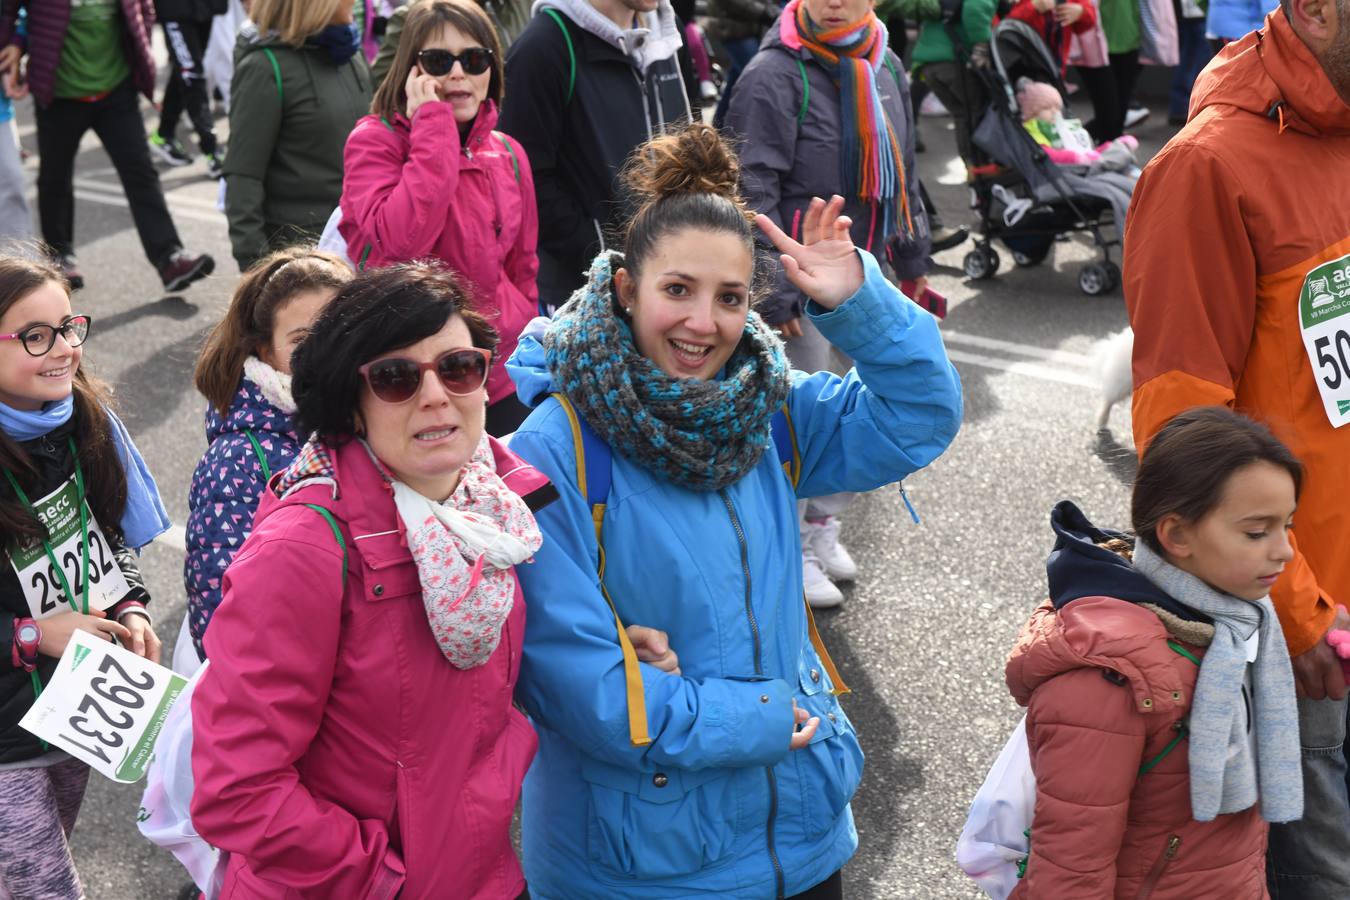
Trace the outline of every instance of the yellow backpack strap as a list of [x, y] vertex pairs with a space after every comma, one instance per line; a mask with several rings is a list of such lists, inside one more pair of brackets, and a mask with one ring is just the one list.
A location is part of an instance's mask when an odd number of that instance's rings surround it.
[[[608, 451], [585, 426], [570, 402], [561, 392], [553, 393], [568, 417], [574, 444], [578, 489], [590, 506], [598, 551], [597, 572], [601, 591], [613, 615], [624, 664], [630, 737], [632, 746], [645, 746], [650, 744], [645, 699], [645, 690], [636, 653], [604, 582], [606, 561], [602, 538], [603, 523], [609, 486], [610, 459], [596, 459]], [[588, 436], [593, 446], [591, 457], [593, 477], [588, 474], [586, 447]]]
[[[795, 491], [801, 476], [801, 459], [789, 408], [785, 402], [779, 414], [773, 418], [772, 431], [777, 453], [785, 474]], [[811, 607], [803, 595], [809, 638], [832, 684], [831, 693], [836, 696], [852, 692], [842, 679], [826, 648], [817, 628]]]

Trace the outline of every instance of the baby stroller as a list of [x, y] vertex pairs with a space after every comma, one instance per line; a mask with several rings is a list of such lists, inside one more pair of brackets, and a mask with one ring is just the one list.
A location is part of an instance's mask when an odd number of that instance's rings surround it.
[[1057, 64], [1034, 29], [1022, 21], [1008, 19], [996, 26], [991, 42], [992, 66], [973, 69], [991, 99], [971, 137], [976, 146], [990, 157], [994, 164], [975, 168], [972, 189], [974, 206], [981, 220], [975, 248], [964, 257], [963, 270], [970, 279], [990, 279], [998, 270], [1001, 260], [991, 241], [999, 239], [1010, 249], [1015, 265], [1029, 268], [1047, 259], [1059, 234], [1088, 231], [1103, 257], [1079, 270], [1079, 287], [1085, 294], [1096, 296], [1112, 291], [1121, 284], [1120, 268], [1111, 258], [1111, 249], [1122, 245], [1111, 202], [1073, 187], [1084, 183], [1071, 172], [1056, 165], [1023, 126], [1013, 86], [1023, 77], [1053, 85], [1063, 98], [1067, 115], [1069, 99]]

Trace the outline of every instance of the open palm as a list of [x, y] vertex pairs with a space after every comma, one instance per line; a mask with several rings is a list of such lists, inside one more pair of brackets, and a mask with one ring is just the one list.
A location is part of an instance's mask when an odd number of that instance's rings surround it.
[[788, 280], [820, 306], [832, 310], [860, 290], [864, 280], [864, 271], [849, 232], [852, 220], [839, 214], [844, 206], [844, 199], [836, 194], [828, 203], [819, 197], [813, 198], [803, 219], [802, 243], [792, 239], [767, 217], [761, 214], [756, 217], [756, 223], [782, 255], [780, 259]]

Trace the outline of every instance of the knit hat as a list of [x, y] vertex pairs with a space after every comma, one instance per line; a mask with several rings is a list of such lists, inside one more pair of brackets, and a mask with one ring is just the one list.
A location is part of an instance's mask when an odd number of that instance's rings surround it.
[[1039, 117], [1043, 112], [1049, 111], [1057, 113], [1063, 111], [1063, 100], [1057, 88], [1047, 83], [1039, 82], [1024, 78], [1018, 81], [1016, 97], [1024, 121]]

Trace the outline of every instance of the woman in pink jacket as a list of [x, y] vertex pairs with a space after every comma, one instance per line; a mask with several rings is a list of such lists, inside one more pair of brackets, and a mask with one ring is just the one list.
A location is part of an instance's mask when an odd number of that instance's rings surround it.
[[[546, 478], [484, 433], [485, 387], [497, 339], [492, 327], [469, 306], [462, 282], [438, 264], [411, 263], [359, 275], [330, 302], [292, 358], [296, 430], [314, 436], [264, 492], [251, 534], [223, 576], [223, 598], [204, 641], [211, 661], [193, 695], [193, 823], [205, 840], [229, 854], [223, 900], [361, 900], [454, 898], [504, 900], [521, 896], [526, 885], [509, 836], [512, 814], [538, 741], [529, 723], [511, 704], [521, 658], [526, 609], [513, 567], [530, 561], [542, 540], [532, 511], [558, 496]], [[666, 671], [679, 671], [663, 632], [630, 626], [640, 657]]]
[[525, 610], [512, 566], [528, 561], [541, 540], [529, 505], [556, 496], [545, 478], [483, 433], [484, 387], [496, 338], [488, 322], [467, 306], [459, 281], [439, 267], [408, 264], [361, 276], [332, 301], [292, 359], [298, 432], [316, 435], [264, 494], [252, 533], [224, 576], [223, 599], [205, 640], [211, 663], [193, 694], [193, 822], [207, 842], [230, 853], [223, 898], [516, 898], [525, 884], [509, 838], [512, 813], [537, 741], [530, 725], [510, 704], [520, 662]]
[[526, 323], [537, 314], [537, 212], [531, 171], [524, 150], [512, 139], [494, 130], [503, 89], [502, 52], [492, 22], [474, 0], [433, 0], [415, 5], [409, 12], [392, 68], [374, 97], [371, 114], [357, 123], [346, 144], [340, 230], [352, 258], [363, 268], [422, 258], [437, 257], [468, 280], [474, 308], [493, 324], [502, 342], [488, 381], [488, 433], [499, 436], [512, 432], [530, 411], [518, 401], [504, 365]]

